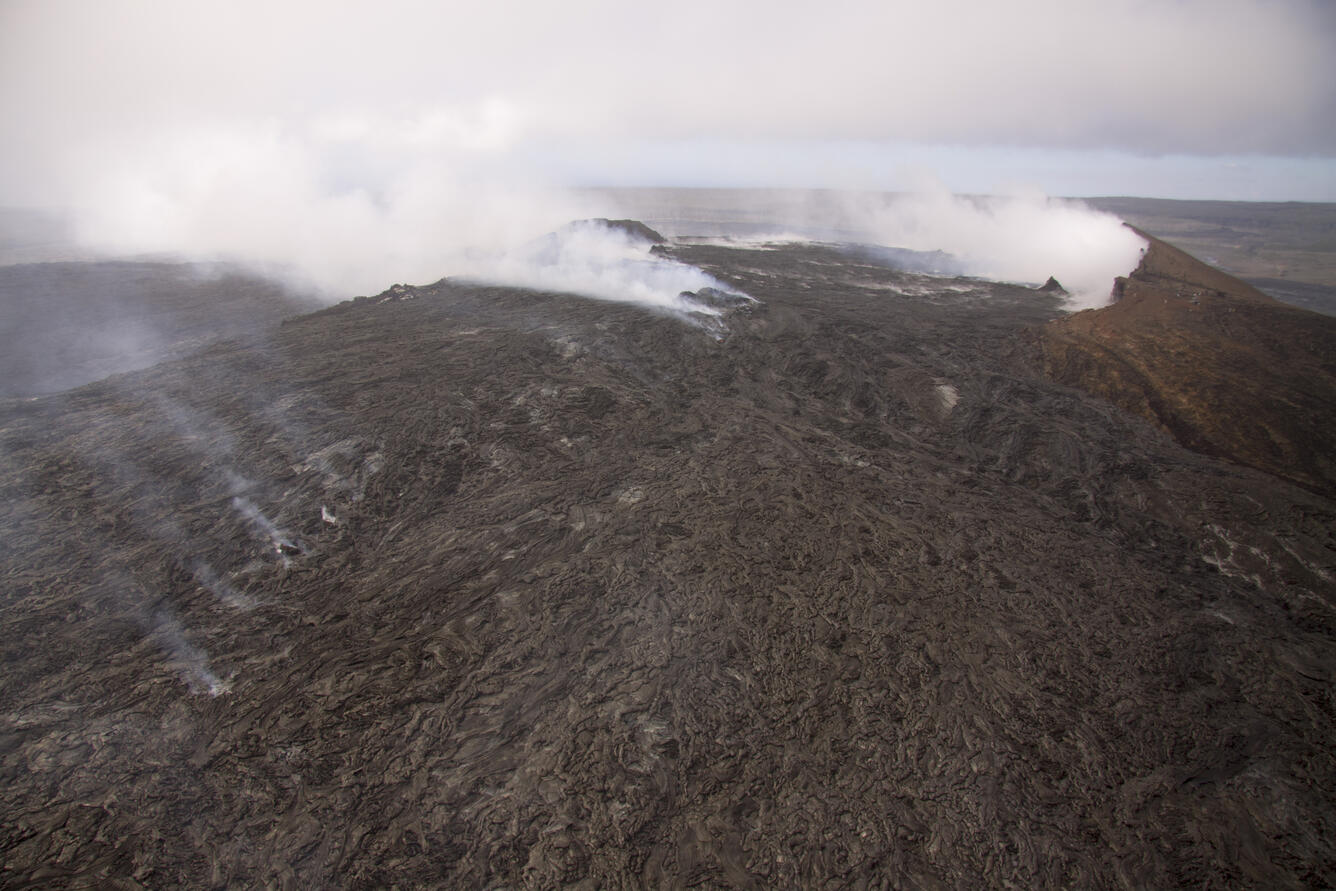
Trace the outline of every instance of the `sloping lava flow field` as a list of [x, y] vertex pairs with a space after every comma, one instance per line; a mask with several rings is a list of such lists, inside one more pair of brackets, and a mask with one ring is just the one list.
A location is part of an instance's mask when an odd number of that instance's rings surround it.
[[758, 299], [727, 313], [722, 331], [629, 305], [454, 282], [402, 288], [291, 319], [260, 341], [232, 342], [63, 393], [0, 403], [0, 647], [0, 886], [32, 887], [743, 887], [1303, 887], [1336, 883], [1335, 501], [1269, 474], [1186, 450], [1150, 421], [1044, 377], [1029, 331], [1062, 314], [1054, 296], [1018, 286], [896, 272], [818, 245], [762, 249], [680, 244], [667, 249]]

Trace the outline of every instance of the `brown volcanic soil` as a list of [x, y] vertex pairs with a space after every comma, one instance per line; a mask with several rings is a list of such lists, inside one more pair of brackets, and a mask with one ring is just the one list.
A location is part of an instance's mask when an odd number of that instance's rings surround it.
[[573, 297], [443, 283], [343, 305], [286, 324], [265, 349], [234, 344], [82, 389], [0, 408], [0, 536], [5, 598], [0, 613], [0, 883], [8, 886], [561, 887], [1313, 886], [1336, 882], [1336, 705], [1332, 692], [1336, 503], [1267, 476], [1186, 451], [1145, 422], [1026, 371], [1017, 332], [1058, 315], [1051, 298], [1023, 288], [895, 273], [818, 248], [749, 251], [699, 246], [673, 249], [764, 301], [731, 314], [723, 341], [676, 319]]
[[1044, 326], [1037, 339], [1045, 372], [1055, 379], [1084, 389], [1156, 422], [1187, 447], [1252, 466], [1329, 496], [1336, 496], [1336, 319], [1279, 303], [1233, 277], [1212, 268], [1167, 243], [1141, 233], [1151, 244], [1138, 269], [1120, 281], [1123, 297], [1107, 308], [1074, 314]]

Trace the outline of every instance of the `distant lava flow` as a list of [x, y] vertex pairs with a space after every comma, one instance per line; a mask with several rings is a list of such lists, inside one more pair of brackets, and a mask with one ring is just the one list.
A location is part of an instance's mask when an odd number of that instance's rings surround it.
[[[1099, 370], [1141, 339], [1109, 335], [1103, 321], [1167, 311], [1171, 254], [1156, 246], [1115, 307], [1064, 319], [1058, 290], [916, 274], [808, 244], [755, 249], [675, 243], [657, 253], [750, 300], [725, 312], [726, 335], [640, 304], [447, 279], [290, 318], [261, 341], [222, 341], [175, 361], [43, 398], [0, 401], [0, 885], [7, 887], [634, 888], [1331, 886], [1336, 883], [1336, 581], [1336, 502], [1318, 491], [1183, 448], [1149, 421], [1036, 371], [1043, 355]], [[1167, 321], [1189, 325], [1210, 310], [1209, 344], [1276, 342], [1232, 322], [1276, 317], [1205, 283]], [[1280, 377], [1268, 419], [1306, 407]], [[1169, 328], [1132, 357], [1183, 342]]]
[[1167, 243], [1138, 231], [1151, 245], [1134, 273], [1115, 284], [1116, 303], [1102, 309], [1079, 313], [1043, 326], [1036, 338], [1044, 370], [1056, 380], [1078, 386], [1157, 423], [1188, 448], [1252, 466], [1330, 497], [1336, 496], [1336, 319], [1277, 302], [1244, 282], [1207, 265]]

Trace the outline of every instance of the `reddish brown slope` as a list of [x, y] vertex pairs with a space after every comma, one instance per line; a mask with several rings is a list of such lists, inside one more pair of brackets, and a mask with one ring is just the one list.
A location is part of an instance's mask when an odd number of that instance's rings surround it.
[[1109, 307], [1077, 313], [1044, 326], [1035, 333], [1043, 370], [1054, 379], [1085, 390], [1157, 422], [1186, 447], [1254, 467], [1331, 497], [1336, 497], [1336, 319], [1279, 303], [1249, 285], [1141, 232], [1150, 244], [1138, 269], [1115, 285], [1119, 299]]

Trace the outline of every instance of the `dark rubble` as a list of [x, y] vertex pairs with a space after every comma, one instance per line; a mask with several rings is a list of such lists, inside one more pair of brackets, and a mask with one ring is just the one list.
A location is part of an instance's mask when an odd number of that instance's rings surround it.
[[4, 673], [0, 677], [0, 883], [8, 887], [983, 887], [1314, 886], [1336, 881], [1332, 683], [1336, 505], [1318, 494], [1183, 449], [1146, 422], [1036, 375], [1021, 330], [1058, 316], [1056, 298], [1027, 288], [898, 272], [819, 247], [749, 250], [679, 245], [669, 250], [760, 301], [730, 309], [720, 337], [677, 318], [570, 296], [441, 283], [292, 319], [263, 344], [220, 343], [190, 358], [0, 409]]

